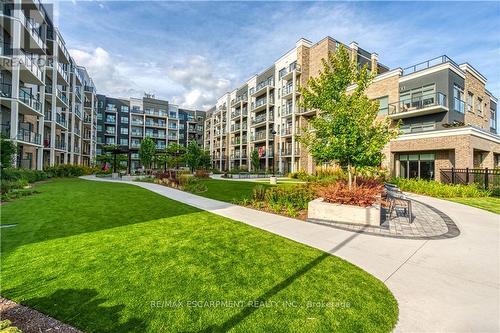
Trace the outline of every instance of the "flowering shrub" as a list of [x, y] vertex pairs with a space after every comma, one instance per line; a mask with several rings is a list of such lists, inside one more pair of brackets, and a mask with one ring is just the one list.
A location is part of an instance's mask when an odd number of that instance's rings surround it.
[[205, 170], [197, 170], [195, 173], [195, 177], [200, 178], [209, 178], [209, 172]]
[[345, 181], [341, 181], [317, 188], [317, 194], [321, 197], [323, 197], [325, 202], [359, 206], [366, 207], [371, 206], [379, 200], [383, 187], [379, 182], [373, 181], [361, 181], [350, 189]]

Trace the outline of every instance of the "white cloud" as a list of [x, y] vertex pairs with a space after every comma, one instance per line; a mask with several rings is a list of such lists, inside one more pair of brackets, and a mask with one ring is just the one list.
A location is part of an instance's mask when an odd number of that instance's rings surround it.
[[230, 89], [231, 83], [228, 79], [223, 78], [224, 74], [219, 71], [217, 66], [211, 63], [204, 57], [196, 55], [187, 58], [186, 60], [170, 66], [167, 70], [168, 77], [182, 88], [182, 94], [173, 96], [174, 100], [179, 104], [186, 107], [196, 107], [205, 109], [211, 106], [219, 96], [226, 92]]
[[217, 71], [216, 66], [210, 64], [206, 58], [196, 55], [186, 57], [183, 61], [170, 65], [160, 64], [156, 62], [132, 61], [127, 57], [119, 55], [113, 55], [103, 48], [99, 47], [90, 50], [78, 49], [70, 49], [70, 53], [79, 65], [85, 66], [93, 79], [99, 93], [117, 97], [140, 97], [146, 92], [155, 94], [159, 98], [166, 99], [182, 107], [189, 108], [208, 109], [216, 99], [230, 88], [230, 81], [216, 75]]

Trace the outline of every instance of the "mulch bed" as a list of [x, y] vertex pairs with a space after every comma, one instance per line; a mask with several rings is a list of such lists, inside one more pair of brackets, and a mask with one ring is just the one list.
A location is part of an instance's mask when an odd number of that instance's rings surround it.
[[0, 317], [2, 320], [9, 319], [12, 323], [12, 325], [20, 329], [24, 333], [56, 332], [57, 333], [83, 333], [83, 332], [59, 321], [42, 313], [19, 304], [7, 299], [0, 297]]

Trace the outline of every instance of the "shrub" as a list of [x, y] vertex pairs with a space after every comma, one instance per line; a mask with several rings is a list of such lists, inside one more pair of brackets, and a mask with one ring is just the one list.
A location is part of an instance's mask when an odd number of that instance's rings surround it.
[[258, 201], [263, 201], [265, 198], [266, 190], [267, 190], [265, 186], [261, 185], [258, 185], [254, 187], [252, 191], [252, 199]]
[[47, 179], [50, 176], [45, 172], [40, 170], [22, 169], [10, 168], [6, 168], [1, 170], [1, 175], [2, 183], [4, 180], [9, 181], [14, 181], [24, 179], [30, 183]]
[[1, 181], [0, 190], [2, 194], [4, 194], [16, 189], [21, 189], [27, 186], [29, 182], [24, 178], [20, 178], [22, 179], [12, 180], [3, 180]]
[[90, 167], [82, 165], [62, 164], [56, 166], [48, 167], [44, 170], [48, 175], [50, 177], [77, 177], [85, 175], [93, 174], [102, 171], [97, 167]]
[[355, 186], [353, 186], [350, 190], [346, 181], [340, 181], [339, 182], [333, 183], [326, 186], [319, 187], [317, 190], [317, 194], [321, 197], [323, 197], [325, 202], [367, 207], [372, 205], [379, 200], [383, 186], [379, 183], [374, 181], [366, 182], [361, 182]]
[[1, 320], [0, 323], [0, 332], [5, 333], [23, 333], [17, 327], [13, 326], [12, 327], [12, 322], [9, 320]]
[[301, 210], [306, 209], [309, 201], [315, 198], [313, 187], [308, 184], [301, 184], [297, 185], [288, 187], [276, 187], [268, 188], [265, 192], [265, 202], [275, 211], [280, 211], [283, 209], [294, 208], [292, 209]]
[[400, 190], [411, 192], [442, 198], [446, 198], [461, 197], [465, 198], [484, 197], [491, 195], [491, 192], [480, 188], [476, 184], [466, 185], [445, 184], [432, 180], [414, 179], [398, 178], [394, 178], [390, 181], [399, 186]]
[[209, 174], [208, 171], [204, 170], [196, 170], [195, 175], [195, 177], [200, 178], [209, 178]]

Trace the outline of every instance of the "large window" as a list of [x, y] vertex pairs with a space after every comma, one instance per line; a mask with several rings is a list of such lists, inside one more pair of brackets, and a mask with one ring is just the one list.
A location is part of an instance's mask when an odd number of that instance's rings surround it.
[[420, 123], [409, 124], [405, 124], [400, 126], [400, 130], [405, 134], [422, 132], [434, 130], [436, 127], [436, 123], [434, 122], [418, 122]]
[[129, 122], [129, 118], [127, 117], [121, 117], [121, 123], [128, 124]]
[[120, 130], [121, 134], [128, 135], [129, 131], [128, 127], [121, 127]]
[[405, 178], [415, 178], [430, 179], [434, 179], [435, 175], [435, 153], [417, 153], [415, 154], [400, 154], [399, 157], [400, 168], [399, 172], [399, 176]]
[[421, 87], [412, 89], [407, 91], [400, 94], [400, 105], [403, 110], [410, 111], [415, 109], [419, 109], [427, 106], [435, 104], [435, 99], [436, 95], [435, 90], [435, 84], [431, 84]]

